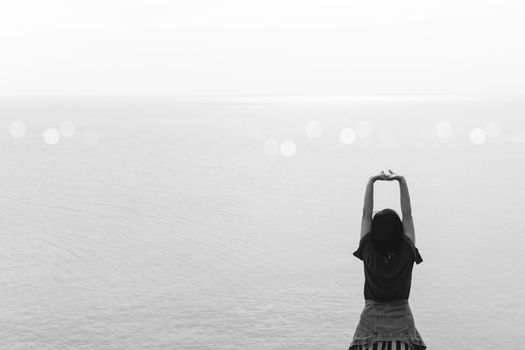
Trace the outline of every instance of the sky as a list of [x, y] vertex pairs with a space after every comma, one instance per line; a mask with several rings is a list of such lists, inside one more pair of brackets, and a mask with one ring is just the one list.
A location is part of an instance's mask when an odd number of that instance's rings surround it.
[[277, 0], [254, 1], [250, 0], [185, 0], [93, 0], [89, 1], [69, 0], [0, 0], [0, 96], [71, 95], [261, 95], [283, 96], [296, 95], [321, 96], [356, 95], [414, 95], [525, 94], [525, 1], [427, 1]]

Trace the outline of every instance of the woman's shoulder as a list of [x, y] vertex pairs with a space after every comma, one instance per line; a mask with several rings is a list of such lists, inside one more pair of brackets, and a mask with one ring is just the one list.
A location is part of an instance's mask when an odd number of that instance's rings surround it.
[[365, 260], [373, 251], [373, 247], [371, 235], [371, 231], [370, 231], [360, 238], [358, 249], [352, 254], [361, 260]]

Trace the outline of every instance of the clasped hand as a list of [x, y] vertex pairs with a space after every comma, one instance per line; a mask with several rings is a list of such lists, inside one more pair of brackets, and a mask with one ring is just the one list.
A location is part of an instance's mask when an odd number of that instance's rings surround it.
[[371, 177], [371, 180], [374, 181], [380, 180], [385, 181], [399, 180], [403, 178], [404, 177], [396, 173], [389, 169], [388, 168], [388, 172], [386, 172], [383, 170], [378, 174]]

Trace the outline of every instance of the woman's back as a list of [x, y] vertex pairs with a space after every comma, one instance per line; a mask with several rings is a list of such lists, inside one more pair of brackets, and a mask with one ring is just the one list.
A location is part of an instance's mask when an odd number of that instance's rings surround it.
[[364, 272], [365, 276], [364, 291], [365, 300], [388, 301], [408, 299], [410, 292], [412, 275], [413, 263], [418, 264], [422, 262], [422, 258], [418, 250], [407, 236], [403, 235], [402, 243], [398, 252], [389, 254], [383, 254], [374, 247], [370, 231], [360, 241], [359, 248], [354, 252], [354, 256], [360, 259], [364, 262]]

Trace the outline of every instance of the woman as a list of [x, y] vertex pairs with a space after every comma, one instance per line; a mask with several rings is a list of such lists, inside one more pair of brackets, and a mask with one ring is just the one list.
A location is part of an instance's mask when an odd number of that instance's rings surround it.
[[[404, 177], [393, 172], [389, 168], [389, 174], [383, 171], [369, 179], [365, 193], [363, 214], [359, 247], [353, 254], [364, 263], [365, 282], [364, 289], [365, 305], [362, 311], [358, 325], [348, 350], [425, 350], [426, 346], [416, 328], [413, 316], [408, 301], [410, 291], [413, 263], [418, 264], [422, 262], [422, 258], [415, 246], [415, 234], [407, 185]], [[393, 209], [385, 209], [376, 213], [372, 219], [373, 205], [373, 183], [379, 180], [388, 181], [397, 180], [400, 186], [402, 221]]]

